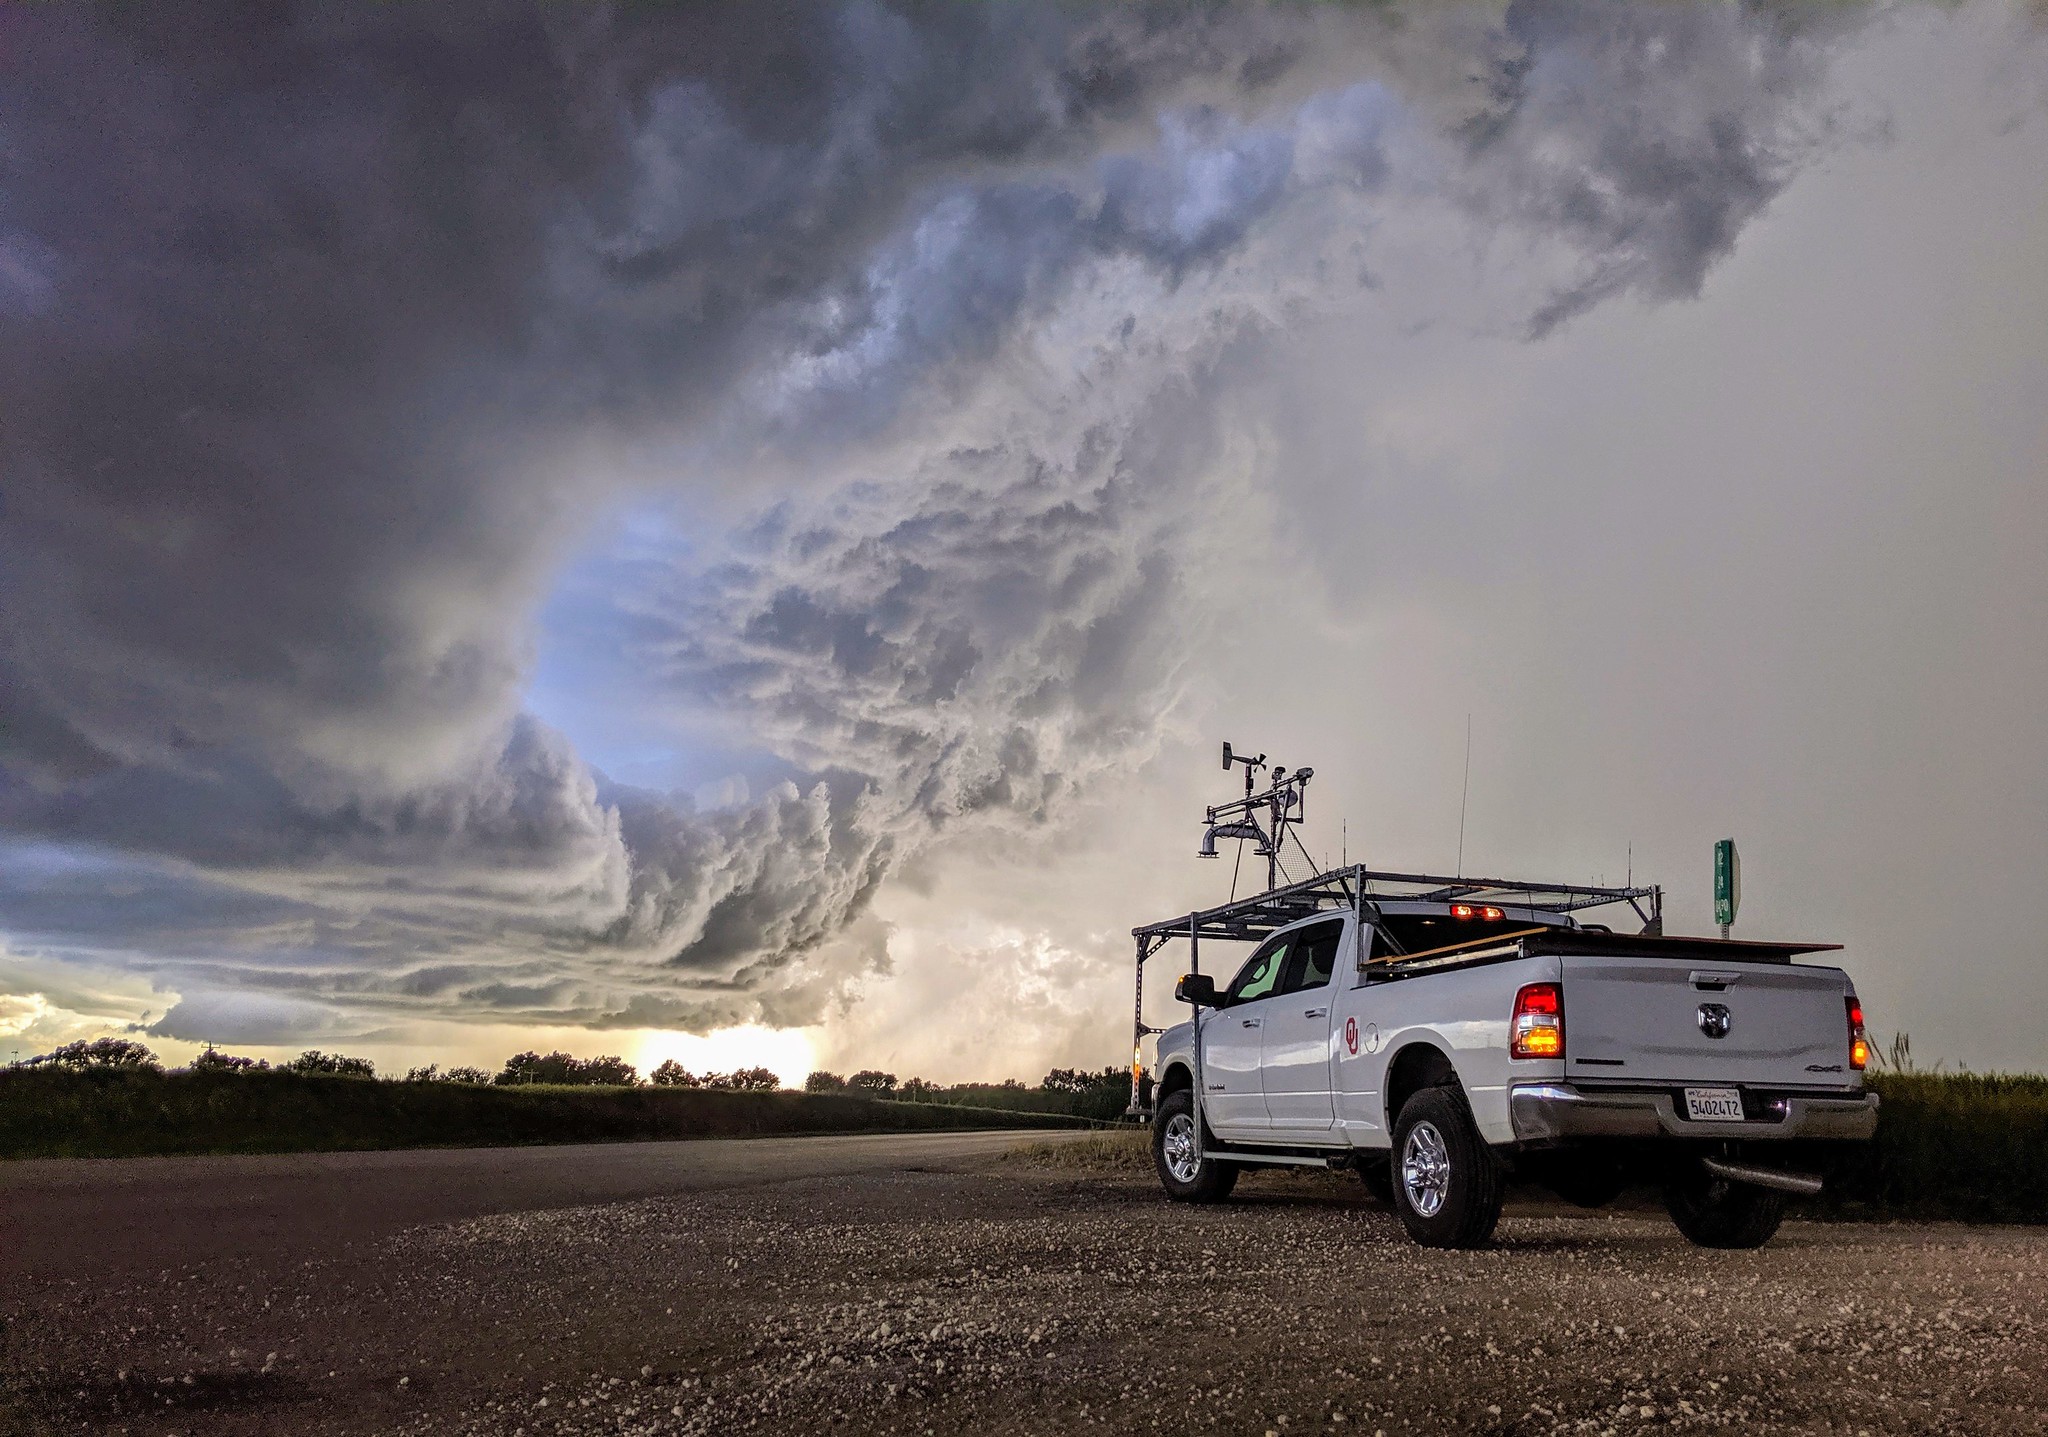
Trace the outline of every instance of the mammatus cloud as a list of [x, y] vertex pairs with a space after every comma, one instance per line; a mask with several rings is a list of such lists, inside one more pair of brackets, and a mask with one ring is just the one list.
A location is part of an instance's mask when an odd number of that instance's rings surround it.
[[[1079, 784], [1151, 752], [1205, 617], [1226, 602], [1217, 515], [1251, 502], [1257, 445], [1231, 417], [1232, 379], [1294, 315], [1324, 311], [1543, 332], [1605, 298], [1688, 296], [1827, 129], [1819, 86], [1831, 34], [1737, 7], [1518, 6], [1382, 16], [1061, 6], [918, 10], [851, 4], [652, 12], [364, 9], [209, 32], [135, 15], [14, 17], [12, 96], [0, 116], [0, 384], [7, 480], [0, 526], [0, 824], [33, 854], [4, 879], [10, 930], [51, 953], [127, 955], [188, 994], [160, 1031], [228, 1038], [450, 1012], [633, 1027], [806, 1020], [887, 953], [864, 908], [898, 864], [963, 825], [1046, 824]], [[723, 727], [781, 774], [760, 797], [716, 809], [609, 781], [523, 705], [538, 609], [600, 510], [654, 504], [668, 517], [654, 539], [586, 567], [614, 684], [644, 705]], [[53, 854], [93, 854], [141, 899], [125, 904]]]

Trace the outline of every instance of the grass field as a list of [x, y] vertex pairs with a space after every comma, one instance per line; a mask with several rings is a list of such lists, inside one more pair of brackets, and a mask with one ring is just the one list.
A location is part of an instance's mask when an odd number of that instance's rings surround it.
[[1087, 1120], [1052, 1114], [879, 1100], [851, 1095], [636, 1087], [485, 1086], [437, 1082], [414, 1083], [299, 1073], [237, 1074], [0, 1070], [0, 1158], [124, 1156], [507, 1145], [930, 1129], [1093, 1126]]

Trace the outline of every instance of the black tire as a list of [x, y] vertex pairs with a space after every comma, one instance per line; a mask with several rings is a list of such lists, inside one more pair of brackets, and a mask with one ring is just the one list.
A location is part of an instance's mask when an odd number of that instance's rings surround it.
[[[1170, 1200], [1185, 1202], [1212, 1203], [1224, 1201], [1233, 1189], [1242, 1169], [1236, 1164], [1203, 1157], [1190, 1166], [1184, 1149], [1177, 1149], [1173, 1160], [1169, 1161], [1168, 1144], [1192, 1135], [1194, 1119], [1192, 1091], [1184, 1087], [1166, 1095], [1156, 1108], [1152, 1126], [1152, 1153], [1161, 1184]], [[1201, 1148], [1206, 1153], [1214, 1141], [1203, 1126]]]
[[1785, 1213], [1787, 1195], [1781, 1191], [1719, 1178], [1695, 1162], [1679, 1169], [1666, 1180], [1665, 1203], [1674, 1223], [1691, 1242], [1704, 1248], [1732, 1250], [1753, 1249], [1763, 1245], [1777, 1232]]
[[1496, 1227], [1505, 1196], [1505, 1175], [1500, 1163], [1478, 1133], [1461, 1092], [1454, 1088], [1436, 1087], [1419, 1090], [1404, 1105], [1395, 1124], [1391, 1163], [1395, 1209], [1412, 1239], [1426, 1247], [1474, 1248], [1486, 1245]]

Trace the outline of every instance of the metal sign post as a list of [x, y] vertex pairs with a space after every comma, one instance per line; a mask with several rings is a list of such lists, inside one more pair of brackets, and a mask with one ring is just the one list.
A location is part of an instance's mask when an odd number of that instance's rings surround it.
[[1740, 862], [1734, 839], [1717, 840], [1714, 851], [1714, 890], [1715, 918], [1720, 928], [1720, 937], [1725, 940], [1729, 938], [1732, 925], [1735, 920], [1741, 895]]

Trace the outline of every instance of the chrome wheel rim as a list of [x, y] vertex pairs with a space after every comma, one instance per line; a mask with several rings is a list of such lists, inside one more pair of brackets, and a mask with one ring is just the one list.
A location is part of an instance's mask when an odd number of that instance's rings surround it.
[[1162, 1153], [1167, 1170], [1177, 1182], [1188, 1183], [1195, 1181], [1199, 1167], [1199, 1159], [1196, 1152], [1194, 1124], [1190, 1115], [1181, 1112], [1167, 1119], [1162, 1138]]
[[1447, 1196], [1451, 1173], [1446, 1142], [1432, 1123], [1425, 1121], [1416, 1124], [1407, 1137], [1402, 1155], [1402, 1185], [1409, 1206], [1422, 1217], [1434, 1217], [1442, 1208]]

